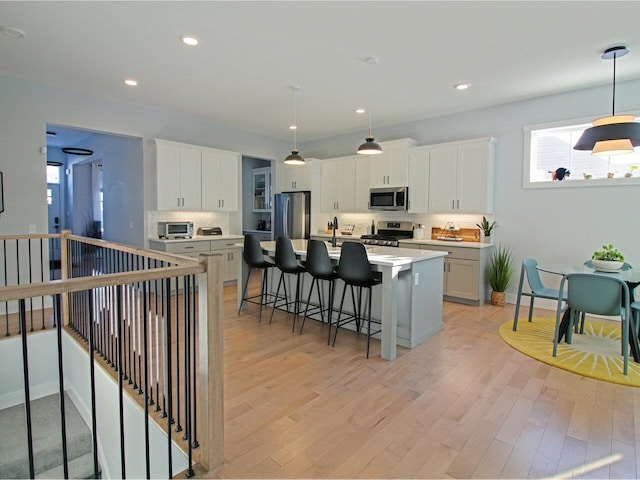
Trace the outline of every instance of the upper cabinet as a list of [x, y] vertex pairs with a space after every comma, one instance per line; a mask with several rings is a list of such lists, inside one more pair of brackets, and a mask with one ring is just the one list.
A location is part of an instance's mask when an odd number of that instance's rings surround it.
[[197, 211], [201, 210], [201, 186], [200, 182], [201, 170], [201, 156], [198, 150], [172, 142], [156, 140], [157, 154], [157, 210], [182, 210]]
[[238, 211], [240, 154], [232, 152], [156, 139], [157, 179], [157, 210], [210, 211]]
[[267, 212], [271, 211], [271, 167], [265, 167], [263, 168], [256, 168], [252, 170], [253, 188], [253, 212]]
[[412, 149], [409, 154], [409, 213], [429, 213], [429, 169], [430, 147], [417, 147]]
[[355, 211], [355, 203], [356, 193], [355, 189], [356, 181], [356, 156], [349, 156], [321, 161], [321, 211], [326, 212], [336, 211], [349, 212]]
[[439, 145], [429, 146], [428, 193], [428, 212], [433, 213], [474, 213], [493, 214], [493, 206], [495, 149], [496, 140], [492, 138], [486, 138]]
[[399, 140], [389, 141], [380, 143], [384, 153], [373, 155], [369, 155], [369, 184], [370, 188], [403, 186], [408, 186], [408, 160], [409, 148], [416, 145], [416, 141], [409, 139], [401, 139]]
[[279, 161], [276, 167], [277, 175], [277, 193], [293, 191], [311, 191], [312, 187], [311, 175], [312, 161], [311, 159], [307, 159], [305, 165], [287, 165]]
[[239, 207], [239, 183], [240, 154], [232, 152], [214, 149], [202, 149], [202, 211], [237, 211]]

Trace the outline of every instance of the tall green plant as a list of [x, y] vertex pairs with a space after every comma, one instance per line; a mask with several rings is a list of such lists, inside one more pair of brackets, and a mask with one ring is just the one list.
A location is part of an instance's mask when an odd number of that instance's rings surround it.
[[488, 281], [493, 291], [498, 292], [505, 292], [512, 280], [515, 273], [512, 256], [510, 248], [499, 245], [494, 248], [491, 254], [489, 262], [488, 275]]

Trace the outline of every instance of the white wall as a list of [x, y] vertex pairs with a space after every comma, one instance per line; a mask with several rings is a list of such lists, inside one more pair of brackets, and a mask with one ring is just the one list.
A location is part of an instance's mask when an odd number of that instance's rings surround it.
[[[39, 152], [40, 147], [46, 145], [45, 130], [48, 123], [138, 138], [142, 140], [142, 164], [131, 166], [141, 174], [136, 186], [141, 198], [131, 198], [134, 203], [127, 205], [137, 219], [144, 219], [147, 210], [155, 208], [155, 179], [153, 138], [161, 138], [229, 150], [260, 158], [277, 159], [289, 151], [291, 144], [215, 124], [203, 118], [176, 114], [160, 110], [118, 103], [95, 97], [34, 84], [0, 76], [0, 103], [2, 110], [12, 114], [0, 116], [0, 169], [4, 174], [6, 212], [0, 215], [0, 234], [27, 234], [29, 224], [36, 224], [38, 234], [47, 232], [46, 186], [45, 166], [47, 157]], [[146, 221], [135, 220], [131, 244], [143, 245], [146, 238]]]
[[[637, 246], [640, 235], [640, 222], [638, 216], [640, 205], [640, 186], [621, 186], [582, 188], [522, 189], [524, 142], [523, 126], [575, 119], [593, 119], [610, 114], [611, 87], [600, 87], [526, 101], [383, 128], [373, 125], [373, 132], [378, 142], [402, 138], [414, 138], [421, 145], [492, 136], [496, 138], [495, 218], [499, 226], [495, 231], [496, 241], [512, 247], [518, 271], [523, 257], [535, 257], [541, 263], [581, 263], [604, 243], [612, 243], [620, 249], [629, 263], [640, 267], [640, 250]], [[367, 132], [363, 131], [301, 145], [301, 151], [306, 157], [327, 158], [353, 154]], [[617, 83], [617, 109], [619, 113], [638, 110], [640, 106], [640, 81]], [[516, 280], [508, 291], [511, 302], [517, 289]], [[550, 284], [560, 282], [556, 277], [550, 276], [542, 279]], [[461, 216], [462, 222], [469, 222], [468, 216]], [[405, 213], [406, 219], [419, 218]]]

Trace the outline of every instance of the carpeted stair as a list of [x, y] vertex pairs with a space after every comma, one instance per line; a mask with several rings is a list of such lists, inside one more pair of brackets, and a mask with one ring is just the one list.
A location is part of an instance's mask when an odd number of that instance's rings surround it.
[[[55, 394], [31, 401], [31, 410], [35, 474], [37, 478], [64, 478], [62, 462], [62, 447], [59, 394]], [[0, 411], [0, 479], [29, 478], [28, 448], [27, 443], [26, 416], [24, 403]], [[92, 439], [90, 431], [68, 396], [65, 394], [66, 429], [69, 478], [94, 478]]]

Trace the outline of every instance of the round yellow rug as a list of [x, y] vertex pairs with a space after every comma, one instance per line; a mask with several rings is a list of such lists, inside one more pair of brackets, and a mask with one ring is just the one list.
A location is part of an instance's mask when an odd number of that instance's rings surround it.
[[571, 346], [563, 342], [559, 344], [557, 357], [552, 357], [555, 319], [549, 318], [534, 318], [532, 322], [528, 322], [526, 318], [520, 318], [518, 324], [518, 330], [514, 333], [512, 320], [502, 324], [499, 329], [499, 334], [504, 341], [517, 350], [544, 363], [581, 375], [605, 381], [636, 387], [640, 387], [640, 364], [635, 362], [630, 354], [628, 365], [628, 375], [623, 375], [623, 359], [621, 353], [621, 330], [619, 325], [598, 322], [587, 319], [584, 330], [584, 334], [573, 334]]

